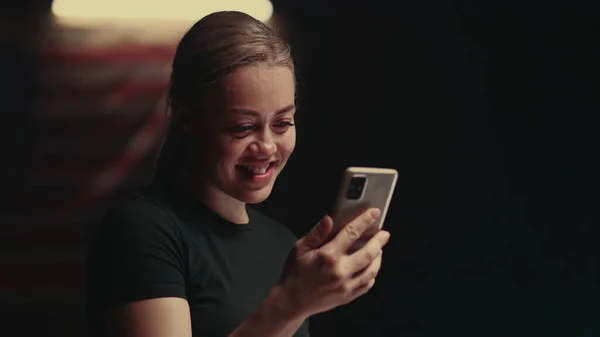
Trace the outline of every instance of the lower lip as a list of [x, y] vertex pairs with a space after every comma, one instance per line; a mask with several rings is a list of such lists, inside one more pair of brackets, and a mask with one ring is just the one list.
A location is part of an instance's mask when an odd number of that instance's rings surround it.
[[271, 165], [266, 171], [265, 173], [261, 174], [249, 174], [247, 170], [245, 168], [241, 168], [242, 170], [246, 170], [245, 175], [252, 183], [260, 184], [261, 183], [265, 183], [271, 180], [274, 170], [274, 165]]

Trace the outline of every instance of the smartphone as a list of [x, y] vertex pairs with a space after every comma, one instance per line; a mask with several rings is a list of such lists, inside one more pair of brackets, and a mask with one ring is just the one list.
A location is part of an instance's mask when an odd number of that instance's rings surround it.
[[382, 228], [392, 197], [397, 181], [398, 173], [395, 169], [387, 168], [355, 167], [349, 167], [344, 171], [332, 214], [332, 218], [334, 222], [334, 232], [337, 233], [342, 227], [364, 211], [370, 208], [379, 208], [381, 212], [380, 217], [373, 224], [352, 247], [350, 252], [360, 249], [366, 242]]

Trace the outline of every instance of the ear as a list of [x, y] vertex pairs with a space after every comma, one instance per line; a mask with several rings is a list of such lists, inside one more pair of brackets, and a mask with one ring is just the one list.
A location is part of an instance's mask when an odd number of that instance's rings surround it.
[[194, 127], [193, 126], [191, 115], [185, 111], [179, 110], [178, 114], [179, 120], [182, 126], [183, 131], [186, 133], [190, 133], [192, 132]]
[[182, 104], [177, 100], [173, 98], [170, 98], [170, 107], [172, 119], [172, 123], [177, 123], [181, 125], [182, 130], [186, 133], [190, 132], [192, 128], [191, 117]]

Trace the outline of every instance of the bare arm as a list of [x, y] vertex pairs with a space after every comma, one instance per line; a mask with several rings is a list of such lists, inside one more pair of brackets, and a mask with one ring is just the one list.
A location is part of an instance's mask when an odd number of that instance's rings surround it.
[[[129, 303], [124, 305], [112, 308], [107, 311], [107, 323], [108, 335], [112, 337], [192, 337], [191, 322], [188, 302], [180, 298], [158, 298]], [[253, 337], [257, 336], [272, 337], [288, 337], [294, 334], [307, 317], [291, 311], [287, 305], [287, 300], [280, 287], [275, 286], [255, 311], [232, 333], [229, 337]]]
[[190, 312], [188, 303], [185, 299], [172, 297], [167, 297], [138, 301], [111, 308], [106, 313], [106, 325], [108, 336], [115, 337], [192, 337], [191, 325]]
[[294, 334], [308, 317], [307, 315], [292, 309], [289, 299], [280, 285], [276, 285], [268, 294], [258, 307], [229, 337], [252, 337], [256, 336], [273, 337], [289, 337], [294, 335]]

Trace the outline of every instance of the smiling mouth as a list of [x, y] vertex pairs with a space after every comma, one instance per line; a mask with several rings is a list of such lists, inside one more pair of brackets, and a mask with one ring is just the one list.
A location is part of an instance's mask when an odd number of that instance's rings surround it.
[[262, 165], [240, 165], [240, 167], [244, 168], [250, 173], [256, 175], [260, 175], [264, 174], [271, 168], [275, 165], [275, 162], [270, 162], [270, 163]]

